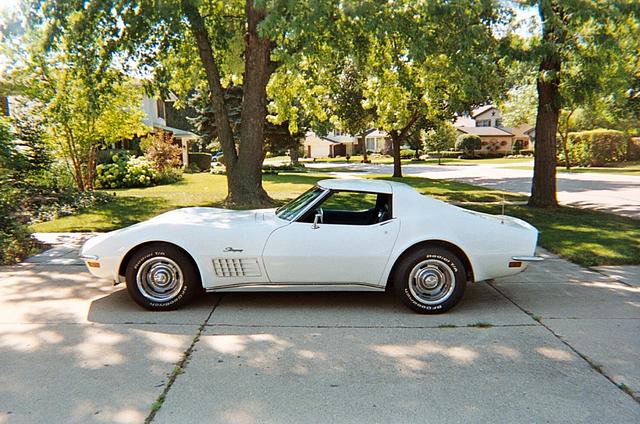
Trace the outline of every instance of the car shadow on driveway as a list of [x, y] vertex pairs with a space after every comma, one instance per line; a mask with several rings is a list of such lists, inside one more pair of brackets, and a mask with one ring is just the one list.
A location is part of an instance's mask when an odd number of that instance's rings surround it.
[[206, 294], [180, 310], [163, 312], [147, 311], [135, 304], [129, 297], [125, 288], [91, 301], [87, 318], [90, 322], [105, 324], [154, 324], [187, 325], [200, 324], [226, 326], [261, 327], [398, 327], [421, 328], [451, 326], [473, 326], [478, 324], [499, 325], [524, 325], [534, 323], [530, 318], [487, 284], [478, 283], [469, 285], [461, 303], [447, 313], [436, 315], [420, 315], [409, 310], [391, 293], [345, 292], [278, 292]]

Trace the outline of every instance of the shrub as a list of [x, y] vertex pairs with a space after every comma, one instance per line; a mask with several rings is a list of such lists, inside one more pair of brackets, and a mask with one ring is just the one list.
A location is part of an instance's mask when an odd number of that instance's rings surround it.
[[533, 156], [534, 152], [534, 150], [532, 149], [522, 149], [521, 151], [520, 149], [520, 154], [526, 156]]
[[520, 140], [515, 140], [512, 146], [512, 150], [514, 154], [518, 155], [522, 149], [522, 141]]
[[262, 170], [263, 174], [278, 174], [278, 172], [286, 171], [301, 172], [305, 172], [306, 170], [305, 166], [301, 164], [296, 165], [289, 163], [291, 164], [273, 165], [263, 165]]
[[187, 173], [191, 174], [194, 173], [199, 173], [202, 171], [196, 162], [192, 162], [185, 168], [184, 172]]
[[439, 158], [437, 157], [446, 158], [458, 158], [458, 157], [463, 155], [464, 152], [460, 151], [444, 151], [440, 152], [428, 152], [428, 156], [432, 158]]
[[195, 163], [198, 167], [200, 172], [203, 171], [209, 171], [211, 166], [211, 153], [191, 152], [188, 154], [188, 158], [189, 166]]
[[475, 150], [480, 150], [482, 141], [478, 135], [472, 134], [463, 134], [458, 137], [455, 146], [456, 150], [462, 150], [466, 156], [473, 156]]
[[[607, 163], [625, 161], [627, 154], [627, 141], [624, 133], [615, 130], [599, 129], [595, 130], [569, 133], [568, 143], [569, 157], [571, 165], [584, 166], [602, 166]], [[563, 152], [559, 152], [560, 160], [564, 162], [564, 157]]]
[[99, 150], [96, 154], [96, 160], [97, 164], [106, 164], [113, 163], [113, 157], [121, 157], [126, 156], [128, 157], [134, 155], [134, 150], [118, 149], [106, 149], [104, 150]]
[[640, 137], [633, 137], [629, 139], [627, 153], [627, 160], [630, 161], [635, 161], [640, 160]]
[[162, 172], [172, 168], [178, 167], [180, 163], [181, 152], [181, 148], [173, 143], [173, 137], [170, 133], [163, 131], [159, 131], [149, 136], [148, 136], [141, 142], [140, 146], [146, 158], [153, 163], [157, 171]]
[[400, 151], [400, 157], [403, 159], [409, 159], [414, 157], [416, 153], [416, 151], [412, 149], [403, 149], [401, 150]]
[[95, 184], [96, 188], [117, 188], [140, 187], [146, 187], [157, 184], [158, 178], [158, 173], [155, 168], [154, 163], [143, 157], [129, 157], [121, 155], [114, 155], [112, 164], [101, 164], [96, 167], [96, 180]]

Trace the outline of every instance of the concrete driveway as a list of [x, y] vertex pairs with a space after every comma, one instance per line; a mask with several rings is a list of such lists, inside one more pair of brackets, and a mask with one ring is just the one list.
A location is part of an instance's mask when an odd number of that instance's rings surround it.
[[634, 276], [624, 282], [553, 257], [516, 277], [469, 286], [464, 301], [450, 313], [434, 316], [415, 315], [387, 294], [341, 293], [307, 294], [242, 294], [208, 295], [182, 311], [159, 313], [146, 312], [130, 302], [125, 289], [91, 277], [74, 258], [78, 243], [63, 239], [53, 250], [32, 259], [31, 263], [0, 269], [0, 423], [143, 423], [328, 423], [484, 423], [489, 422], [640, 423], [640, 289]]
[[[640, 176], [632, 175], [597, 173], [571, 173], [557, 172], [557, 181], [558, 199], [561, 204], [595, 209], [630, 217], [640, 219]], [[499, 164], [451, 165], [440, 166], [436, 165], [412, 164], [403, 165], [403, 174], [407, 176], [416, 176], [434, 179], [443, 179], [459, 181], [481, 186], [519, 193], [530, 194], [533, 170], [511, 169], [512, 166], [527, 165], [527, 163], [515, 162], [507, 165]], [[304, 165], [310, 168], [334, 168], [358, 173], [391, 175], [393, 171], [392, 165], [359, 164], [361, 163], [348, 164], [316, 163], [308, 162]], [[344, 171], [338, 175], [344, 178]]]

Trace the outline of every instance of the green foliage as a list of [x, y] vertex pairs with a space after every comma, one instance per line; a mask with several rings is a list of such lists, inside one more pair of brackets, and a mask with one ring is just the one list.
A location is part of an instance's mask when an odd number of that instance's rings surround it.
[[400, 151], [400, 157], [403, 159], [409, 159], [415, 157], [416, 153], [416, 151], [412, 149], [403, 149], [401, 150]]
[[[24, 30], [22, 34], [16, 33], [5, 45], [10, 60], [7, 75], [10, 86], [28, 99], [34, 105], [33, 112], [43, 118], [44, 137], [53, 153], [69, 163], [73, 171], [77, 187], [81, 191], [92, 188], [95, 166], [96, 151], [101, 147], [145, 131], [142, 121], [143, 113], [141, 109], [141, 87], [126, 78], [121, 66], [114, 66], [115, 54], [119, 47], [115, 40], [121, 31], [114, 26], [114, 17], [111, 10], [103, 10], [98, 7], [76, 8], [70, 3], [45, 0], [34, 0], [23, 11]], [[39, 8], [47, 12], [38, 13]]]
[[209, 171], [211, 164], [211, 153], [189, 152], [188, 157], [189, 165], [193, 164], [197, 165], [200, 172]]
[[462, 150], [466, 156], [473, 156], [475, 151], [480, 149], [482, 141], [478, 135], [472, 134], [461, 134], [458, 138], [455, 145], [456, 150]]
[[516, 85], [507, 92], [507, 97], [501, 107], [503, 123], [506, 127], [510, 127], [514, 128], [524, 124], [535, 124], [537, 104], [538, 100], [536, 87], [534, 81], [521, 85]]
[[620, 131], [601, 129], [570, 133], [568, 139], [571, 151], [570, 164], [580, 166], [602, 166], [608, 163], [615, 162], [620, 162], [626, 160], [627, 154], [627, 137]]
[[425, 141], [424, 143], [426, 150], [438, 152], [451, 149], [455, 147], [456, 138], [458, 133], [451, 123], [447, 122], [441, 122], [433, 129], [426, 132]]
[[114, 156], [112, 164], [101, 164], [97, 166], [96, 182], [95, 183], [97, 188], [115, 188], [146, 187], [154, 185], [158, 182], [159, 175], [155, 168], [155, 164], [144, 157], [130, 157], [122, 155], [123, 156]]
[[428, 152], [429, 157], [436, 158], [458, 158], [464, 155], [463, 151], [450, 150], [452, 151], [432, 151]]
[[9, 264], [21, 260], [32, 250], [33, 244], [26, 223], [27, 219], [21, 206], [26, 196], [25, 191], [21, 186], [18, 170], [16, 164], [26, 162], [16, 150], [13, 145], [13, 137], [8, 119], [1, 117], [0, 122], [0, 265]]
[[522, 149], [522, 141], [520, 140], [515, 140], [512, 145], [512, 150], [514, 154], [518, 155]]

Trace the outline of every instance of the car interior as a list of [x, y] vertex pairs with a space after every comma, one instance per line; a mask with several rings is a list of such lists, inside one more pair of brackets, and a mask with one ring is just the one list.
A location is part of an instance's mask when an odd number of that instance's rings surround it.
[[333, 191], [330, 195], [300, 218], [297, 222], [313, 223], [317, 214], [319, 224], [347, 225], [371, 225], [383, 222], [392, 218], [391, 209], [391, 194], [337, 191]]

